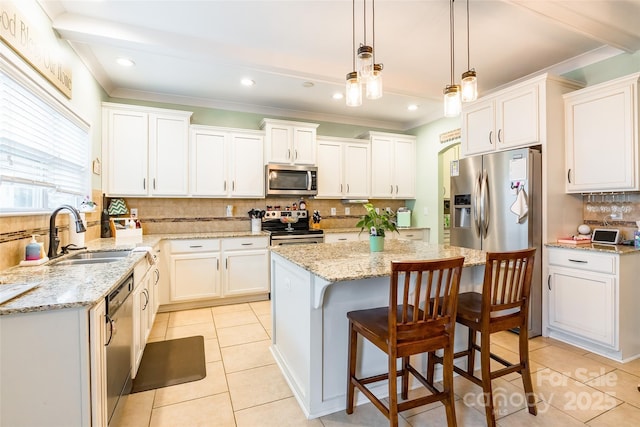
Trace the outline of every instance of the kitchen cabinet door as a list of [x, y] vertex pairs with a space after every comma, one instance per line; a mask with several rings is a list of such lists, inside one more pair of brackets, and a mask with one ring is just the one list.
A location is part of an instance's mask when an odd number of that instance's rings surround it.
[[344, 196], [350, 198], [369, 198], [370, 169], [369, 148], [369, 144], [355, 143], [346, 143], [343, 148], [344, 152], [343, 169], [342, 173], [344, 185]]
[[131, 377], [135, 378], [142, 358], [148, 335], [147, 334], [150, 329], [149, 320], [149, 314], [152, 309], [150, 302], [149, 289], [149, 276], [148, 272], [142, 279], [136, 279], [137, 283], [135, 288], [130, 297], [133, 298], [133, 336]]
[[104, 298], [89, 311], [89, 323], [90, 327], [89, 336], [90, 340], [91, 386], [91, 425], [100, 426], [106, 426], [108, 422], [107, 397], [106, 346], [106, 312]]
[[372, 137], [371, 142], [371, 198], [392, 198], [394, 194], [393, 170], [394, 166], [394, 141], [389, 137]]
[[269, 281], [269, 262], [268, 249], [224, 251], [224, 296], [227, 297], [239, 295], [267, 293], [270, 292]]
[[394, 169], [395, 191], [394, 198], [408, 199], [415, 198], [415, 189], [416, 181], [415, 170], [416, 158], [415, 139], [408, 140], [402, 139], [395, 140], [394, 153]]
[[463, 109], [462, 116], [462, 127], [461, 132], [462, 146], [462, 150], [465, 156], [493, 151], [496, 145], [495, 124], [495, 107], [494, 100], [491, 98], [474, 103]]
[[548, 286], [549, 292], [549, 326], [612, 348], [617, 350], [616, 317], [615, 277], [611, 275], [587, 272], [581, 269], [573, 269], [551, 266], [549, 270]]
[[151, 113], [149, 117], [150, 158], [149, 162], [150, 196], [186, 196], [188, 192], [188, 166], [189, 118], [168, 114]]
[[265, 129], [265, 162], [270, 163], [311, 165], [316, 165], [316, 134], [317, 124], [278, 120], [274, 119], [264, 119], [261, 124], [261, 129]]
[[415, 198], [415, 178], [416, 161], [415, 138], [407, 136], [374, 132], [370, 132], [371, 140], [371, 198], [400, 198], [404, 199]]
[[197, 253], [180, 253], [171, 255], [171, 275], [170, 298], [171, 302], [179, 302], [221, 297], [220, 274], [220, 252], [199, 252]]
[[317, 198], [342, 198], [344, 189], [343, 178], [343, 143], [331, 140], [318, 139], [317, 161], [319, 173], [317, 179], [318, 193]]
[[191, 132], [190, 149], [190, 172], [191, 176], [190, 185], [190, 193], [195, 196], [225, 197], [227, 194], [227, 179], [228, 173], [227, 148], [228, 134], [222, 131], [206, 130], [194, 127]]
[[638, 147], [638, 106], [637, 99], [638, 89], [637, 85], [639, 74], [576, 91], [565, 95], [565, 109], [566, 189], [567, 193], [597, 191], [640, 191], [640, 157]]
[[506, 149], [535, 144], [540, 141], [540, 133], [538, 84], [533, 84], [506, 91], [496, 98], [496, 107], [497, 111], [496, 120], [496, 126], [498, 149]]
[[103, 142], [103, 158], [106, 164], [105, 193], [112, 196], [188, 196], [188, 153], [190, 112], [108, 103], [103, 103]]
[[148, 192], [148, 139], [149, 135], [148, 124], [148, 118], [146, 113], [129, 110], [105, 109], [103, 117], [106, 124], [106, 153], [102, 156], [105, 160], [108, 173], [106, 194], [138, 196], [146, 196]]
[[256, 197], [260, 198], [264, 197], [265, 189], [264, 179], [265, 179], [263, 152], [263, 138], [261, 135], [232, 133], [230, 143], [230, 185], [229, 194], [233, 197]]
[[229, 297], [252, 294], [265, 294], [270, 292], [269, 262], [268, 237], [240, 237], [222, 239], [223, 267], [223, 297]]

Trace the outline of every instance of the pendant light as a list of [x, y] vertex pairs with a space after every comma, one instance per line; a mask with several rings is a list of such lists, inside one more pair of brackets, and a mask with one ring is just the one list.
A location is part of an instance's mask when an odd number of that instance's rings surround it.
[[355, 51], [355, 0], [352, 0], [352, 44], [353, 66], [353, 71], [346, 75], [346, 106], [355, 107], [362, 105], [362, 92], [359, 75], [356, 70]]
[[444, 93], [444, 117], [455, 117], [459, 115], [461, 111], [461, 101], [460, 86], [455, 84], [454, 83], [454, 17], [453, 0], [450, 0], [450, 44], [451, 66], [450, 65], [451, 73], [451, 79], [450, 84], [445, 86]]
[[467, 19], [467, 66], [468, 70], [462, 74], [461, 87], [462, 96], [461, 97], [462, 102], [476, 101], [478, 95], [477, 84], [477, 76], [475, 71], [476, 70], [470, 67], [470, 42], [469, 19], [469, 0], [466, 1]]
[[379, 64], [375, 63], [375, 0], [372, 0], [372, 26], [373, 64], [372, 72], [366, 83], [366, 97], [373, 100], [382, 97], [382, 74], [383, 64]]
[[374, 62], [373, 59], [374, 51], [372, 46], [367, 45], [366, 36], [367, 36], [366, 17], [366, 0], [363, 0], [363, 42], [358, 49], [357, 53], [358, 59], [358, 65], [357, 70], [364, 84], [366, 83], [373, 72], [373, 66]]

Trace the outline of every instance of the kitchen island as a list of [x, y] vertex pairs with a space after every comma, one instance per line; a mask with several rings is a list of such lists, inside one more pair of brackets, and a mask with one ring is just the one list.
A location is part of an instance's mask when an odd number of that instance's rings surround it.
[[[428, 260], [464, 256], [465, 260], [459, 292], [480, 290], [483, 280], [485, 253], [481, 251], [444, 245], [436, 245], [418, 241], [389, 240], [385, 242], [385, 252], [369, 253], [369, 242], [352, 242], [272, 247], [271, 266], [273, 333], [271, 351], [308, 419], [345, 409], [347, 362], [348, 322], [346, 316], [348, 311], [388, 305], [388, 293], [391, 261]], [[385, 372], [387, 366], [386, 355], [367, 342], [360, 351], [359, 374], [368, 375]], [[386, 384], [381, 382], [374, 392], [381, 397], [386, 396]], [[458, 332], [455, 342], [462, 347], [466, 337]]]

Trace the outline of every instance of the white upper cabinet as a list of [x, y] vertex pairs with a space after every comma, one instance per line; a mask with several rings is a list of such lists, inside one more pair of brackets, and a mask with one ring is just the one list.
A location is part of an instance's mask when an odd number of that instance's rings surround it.
[[339, 138], [319, 137], [317, 142], [318, 146], [317, 153], [318, 171], [318, 193], [317, 198], [369, 198], [369, 192], [370, 172], [369, 141]]
[[371, 198], [391, 198], [408, 199], [415, 198], [416, 174], [416, 140], [413, 136], [375, 132], [370, 132], [366, 134], [371, 140]]
[[261, 132], [253, 131], [240, 131], [236, 129], [219, 128], [208, 126], [193, 125], [191, 129], [190, 145], [191, 163], [190, 172], [191, 176], [190, 185], [190, 194], [195, 196], [218, 197], [264, 197], [263, 137]]
[[298, 165], [316, 165], [316, 131], [318, 124], [287, 121], [272, 119], [264, 119], [261, 124], [261, 129], [265, 129], [265, 163], [295, 164]]
[[112, 196], [186, 196], [188, 191], [188, 140], [191, 112], [169, 110], [108, 103], [103, 103], [103, 160], [106, 165], [104, 184], [105, 193]]
[[567, 193], [597, 191], [640, 191], [640, 178], [638, 136], [638, 81], [640, 74], [636, 73], [632, 75], [582, 89], [565, 95], [566, 171], [566, 189]]
[[462, 114], [462, 150], [464, 156], [511, 148], [538, 144], [540, 140], [540, 131], [539, 82], [516, 86], [493, 96], [481, 99], [464, 107]]

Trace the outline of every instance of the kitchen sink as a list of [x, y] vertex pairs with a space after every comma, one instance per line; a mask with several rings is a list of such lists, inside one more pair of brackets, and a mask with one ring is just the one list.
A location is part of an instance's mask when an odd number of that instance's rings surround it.
[[85, 258], [65, 259], [54, 263], [52, 266], [62, 266], [73, 265], [94, 264], [109, 263], [118, 261], [122, 260], [122, 257], [113, 257], [109, 258], [104, 257], [100, 258]]
[[107, 258], [124, 258], [130, 255], [131, 251], [125, 250], [120, 251], [109, 251], [89, 252], [77, 253], [65, 259], [68, 260], [88, 260], [93, 259], [95, 260]]
[[51, 264], [54, 266], [79, 265], [88, 264], [94, 264], [109, 263], [119, 261], [129, 256], [132, 251], [125, 250], [121, 251], [108, 251], [88, 252], [78, 253]]

